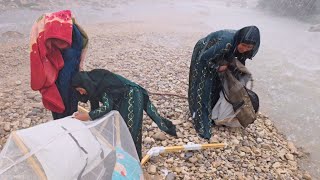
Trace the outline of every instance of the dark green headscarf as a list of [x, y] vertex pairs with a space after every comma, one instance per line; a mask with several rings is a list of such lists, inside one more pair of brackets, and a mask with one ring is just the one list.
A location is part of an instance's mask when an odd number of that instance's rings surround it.
[[87, 91], [87, 95], [82, 95], [78, 92], [78, 97], [81, 102], [86, 102], [89, 100], [94, 99], [98, 100], [102, 95], [103, 93], [107, 92], [111, 95], [116, 94], [120, 94], [128, 90], [125, 83], [119, 79], [119, 77], [115, 74], [107, 70], [101, 69], [95, 69], [91, 71], [82, 71], [77, 73], [73, 78], [71, 83], [72, 87], [76, 88], [78, 87], [83, 88]]
[[[257, 53], [259, 49], [260, 45], [260, 33], [259, 29], [255, 26], [247, 26], [237, 31], [234, 38], [234, 54], [238, 59], [239, 61], [243, 63], [247, 58], [252, 59]], [[241, 43], [251, 44], [255, 46], [254, 47], [251, 51], [244, 53], [239, 53], [237, 50], [237, 45]]]

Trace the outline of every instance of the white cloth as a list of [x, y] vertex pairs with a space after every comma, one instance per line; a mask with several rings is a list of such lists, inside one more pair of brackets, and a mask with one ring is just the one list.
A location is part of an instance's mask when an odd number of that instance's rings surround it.
[[233, 109], [233, 106], [226, 100], [224, 95], [222, 91], [219, 93], [220, 97], [219, 99], [212, 110], [212, 115], [211, 117], [213, 121], [214, 121], [216, 125], [224, 125], [230, 127], [241, 127], [241, 125], [236, 117], [236, 115]]

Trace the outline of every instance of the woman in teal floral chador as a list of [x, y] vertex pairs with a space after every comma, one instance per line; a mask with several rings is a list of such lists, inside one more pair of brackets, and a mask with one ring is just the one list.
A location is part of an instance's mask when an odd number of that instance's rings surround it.
[[221, 84], [217, 73], [224, 71], [228, 68], [232, 71], [228, 65], [235, 57], [244, 65], [247, 58], [252, 59], [258, 51], [260, 43], [260, 34], [259, 29], [255, 26], [248, 26], [237, 31], [235, 30], [221, 30], [210, 34], [197, 42], [194, 48], [191, 61], [189, 76], [189, 85], [188, 96], [189, 108], [194, 124], [195, 129], [201, 137], [208, 139], [211, 137], [211, 127], [214, 126], [209, 114], [219, 98], [219, 94], [221, 90]]
[[[143, 110], [145, 110], [147, 114], [158, 126], [161, 130], [171, 135], [176, 136], [176, 128], [171, 121], [160, 116], [156, 109], [150, 100], [147, 91], [137, 84], [121, 76], [104, 69], [97, 69], [87, 72], [85, 71], [79, 72], [72, 78], [72, 86], [77, 90], [79, 101], [84, 102], [90, 101], [91, 105], [91, 111], [88, 113], [76, 113], [75, 118], [85, 121], [90, 120], [94, 120], [103, 116], [112, 110], [118, 110], [126, 123], [132, 136], [134, 142], [139, 156], [141, 159], [142, 124], [143, 114]], [[99, 102], [103, 105], [99, 107]]]

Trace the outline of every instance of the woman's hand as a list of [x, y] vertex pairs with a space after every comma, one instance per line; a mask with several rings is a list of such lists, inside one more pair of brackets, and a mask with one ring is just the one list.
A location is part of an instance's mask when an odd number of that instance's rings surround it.
[[82, 121], [89, 121], [90, 119], [89, 113], [85, 113], [75, 112], [73, 116], [75, 118]]
[[219, 72], [223, 72], [223, 71], [227, 70], [228, 66], [229, 65], [222, 65], [220, 66], [219, 66], [218, 70]]

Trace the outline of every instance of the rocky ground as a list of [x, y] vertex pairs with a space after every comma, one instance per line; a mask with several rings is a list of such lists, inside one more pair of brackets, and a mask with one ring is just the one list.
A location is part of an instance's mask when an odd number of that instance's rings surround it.
[[[143, 155], [153, 146], [164, 146], [183, 145], [189, 142], [198, 143], [210, 143], [223, 142], [227, 144], [226, 148], [191, 152], [184, 152], [167, 154], [152, 158], [143, 168], [146, 172], [146, 177], [152, 179], [269, 179], [312, 179], [310, 175], [299, 167], [298, 160], [306, 156], [292, 143], [287, 141], [285, 137], [277, 131], [271, 120], [267, 116], [260, 114], [258, 120], [246, 129], [236, 128], [214, 127], [214, 135], [209, 142], [198, 137], [192, 126], [191, 120], [188, 114], [188, 105], [186, 99], [168, 96], [151, 95], [152, 100], [162, 115], [172, 120], [177, 126], [178, 138], [170, 137], [162, 133], [149, 118], [145, 117], [143, 127]], [[183, 34], [168, 30], [161, 30], [157, 27], [136, 23], [113, 23], [111, 24], [100, 24], [86, 28], [91, 39], [86, 64], [86, 69], [99, 68], [104, 68], [120, 74], [138, 83], [151, 92], [172, 93], [187, 96], [188, 71], [190, 59], [194, 43], [203, 34], [195, 33]], [[40, 94], [30, 89], [29, 80], [29, 64], [28, 47], [25, 42], [3, 45], [0, 51], [0, 111], [0, 150], [4, 144], [10, 132], [18, 129], [27, 128], [47, 121], [51, 118], [49, 112], [42, 107]]]

